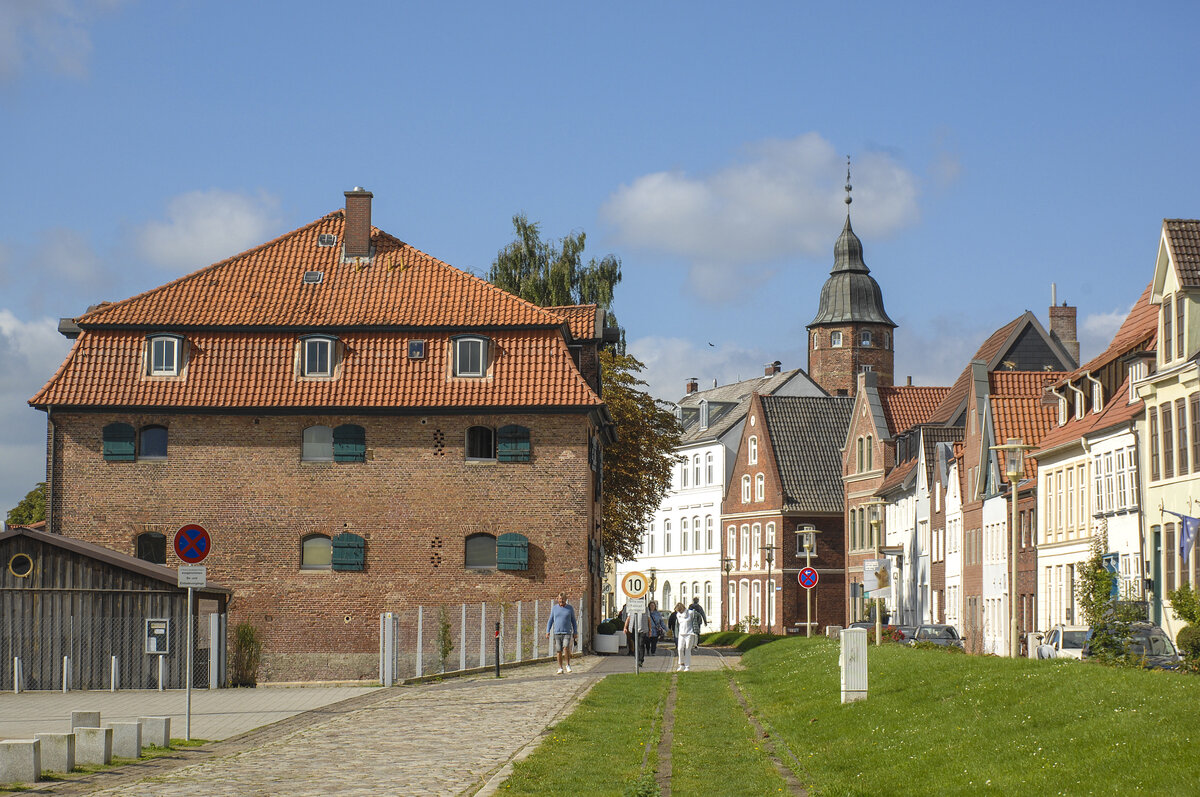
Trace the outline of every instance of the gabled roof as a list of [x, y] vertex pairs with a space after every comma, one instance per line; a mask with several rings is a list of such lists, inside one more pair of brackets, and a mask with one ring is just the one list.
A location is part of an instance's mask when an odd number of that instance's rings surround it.
[[[120, 330], [82, 331], [64, 365], [29, 403], [34, 406], [225, 408], [458, 408], [599, 406], [602, 402], [577, 370], [562, 336], [554, 329], [495, 331], [489, 335], [494, 353], [490, 379], [449, 378], [450, 332], [415, 334], [357, 331], [337, 335], [345, 351], [341, 374], [333, 379], [298, 379], [295, 374], [296, 334], [280, 331], [249, 332], [237, 335], [208, 331], [190, 333], [185, 378], [160, 380], [143, 377], [145, 339]], [[406, 354], [409, 339], [424, 339], [426, 357], [412, 360]]]
[[843, 508], [842, 460], [841, 449], [846, 436], [854, 401], [851, 397], [764, 396], [760, 397], [763, 409], [764, 421], [780, 474], [784, 511], [841, 513]]
[[[512, 326], [560, 326], [563, 318], [443, 262], [373, 227], [370, 234], [375, 256], [369, 265], [342, 262], [341, 245], [318, 246], [318, 237], [324, 233], [344, 241], [345, 213], [340, 209], [283, 236], [134, 297], [98, 307], [75, 320], [83, 328], [118, 325], [158, 329], [192, 329], [202, 327], [297, 327], [305, 329], [352, 328], [356, 327], [489, 328]], [[305, 272], [321, 272], [321, 282], [304, 283]]]
[[701, 429], [698, 422], [687, 425], [681, 437], [681, 444], [686, 445], [719, 438], [741, 421], [747, 415], [752, 394], [773, 395], [795, 379], [800, 378], [811, 382], [802, 369], [794, 369], [769, 375], [765, 375], [688, 394], [677, 401], [677, 405], [686, 410], [698, 408], [702, 401], [708, 401], [710, 409], [709, 427]]
[[[55, 534], [25, 526], [13, 526], [0, 533], [0, 541], [21, 536], [111, 565], [167, 584], [173, 589], [178, 589], [178, 569], [152, 563], [102, 546], [71, 537]], [[233, 594], [231, 589], [210, 583], [207, 587], [198, 590], [201, 594], [208, 593]]]
[[891, 436], [895, 436], [919, 424], [924, 423], [944, 399], [951, 388], [944, 387], [894, 386], [878, 388], [884, 414]]
[[[1060, 367], [1076, 364], [1071, 356], [1056, 339], [1049, 335], [1030, 311], [1025, 311], [1022, 315], [992, 333], [981, 345], [970, 361], [984, 361], [987, 371], [993, 371], [999, 366], [1003, 358], [1021, 338], [1022, 334], [1037, 334], [1060, 362]], [[972, 379], [972, 369], [969, 362], [939, 405], [928, 418], [929, 422], [946, 424], [953, 423], [963, 414], [969, 396]]]
[[1129, 399], [1129, 387], [1130, 377], [1127, 375], [1124, 381], [1100, 413], [1088, 412], [1079, 420], [1072, 414], [1064, 426], [1055, 426], [1040, 440], [1039, 447], [1031, 452], [1032, 456], [1043, 455], [1096, 433], [1106, 431], [1128, 423], [1141, 416], [1144, 411], [1144, 402], [1139, 398]]
[[[1057, 425], [1057, 404], [1043, 401], [1044, 389], [1061, 378], [1063, 373], [1039, 372], [1000, 371], [989, 374], [990, 392], [989, 396], [995, 444], [1002, 444], [1010, 438], [1020, 438], [1024, 444], [1036, 446]], [[1036, 479], [1036, 461], [1026, 458], [1026, 479]], [[1006, 479], [1004, 472], [1006, 453], [999, 450], [997, 457], [1001, 482]]]
[[545, 310], [564, 319], [568, 325], [572, 337], [574, 341], [593, 340], [600, 340], [603, 336], [602, 325], [604, 314], [596, 304], [546, 307]]
[[916, 473], [917, 459], [913, 458], [894, 466], [874, 493], [878, 496], [884, 496], [897, 490], [909, 488], [915, 483], [914, 477]]
[[1163, 241], [1175, 266], [1181, 287], [1188, 288], [1200, 286], [1200, 220], [1184, 219], [1163, 219]]

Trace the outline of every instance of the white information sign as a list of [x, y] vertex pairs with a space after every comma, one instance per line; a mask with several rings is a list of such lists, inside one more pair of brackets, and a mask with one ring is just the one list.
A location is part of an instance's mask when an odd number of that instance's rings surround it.
[[200, 565], [184, 565], [178, 567], [178, 587], [203, 588], [207, 587], [206, 576], [206, 566]]
[[627, 601], [625, 607], [628, 614], [645, 614], [647, 610], [647, 599], [643, 597], [644, 598], [632, 598]]
[[886, 558], [864, 560], [863, 569], [863, 586], [866, 597], [871, 599], [888, 597], [891, 591], [890, 568], [890, 560]]

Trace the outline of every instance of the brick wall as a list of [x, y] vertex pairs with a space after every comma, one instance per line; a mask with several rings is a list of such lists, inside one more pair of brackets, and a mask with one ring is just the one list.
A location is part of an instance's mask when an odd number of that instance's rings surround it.
[[[283, 679], [310, 677], [304, 661], [356, 660], [374, 673], [379, 612], [425, 605], [546, 599], [565, 589], [572, 597], [599, 591], [588, 570], [588, 536], [598, 537], [588, 456], [589, 422], [581, 415], [446, 416], [54, 414], [59, 428], [53, 497], [55, 531], [135, 555], [137, 534], [156, 530], [168, 536], [167, 566], [182, 564], [169, 549], [174, 532], [186, 523], [199, 523], [213, 535], [213, 550], [205, 561], [210, 582], [234, 589], [229, 627], [248, 619], [260, 627], [274, 675]], [[169, 456], [165, 461], [109, 462], [102, 457], [102, 427], [117, 420], [136, 427], [161, 423], [169, 428]], [[532, 462], [465, 461], [463, 450], [466, 428], [477, 423], [495, 426], [513, 422], [531, 429]], [[301, 462], [302, 428], [316, 424], [336, 426], [347, 422], [365, 427], [369, 461], [361, 463]], [[511, 531], [525, 534], [531, 543], [528, 571], [468, 571], [463, 567], [465, 537], [478, 531], [497, 535]], [[334, 535], [349, 531], [366, 539], [366, 569], [362, 573], [300, 569], [301, 541], [308, 534]]]
[[[885, 332], [891, 338], [891, 328], [885, 325], [869, 324], [847, 324], [838, 326], [828, 326], [810, 330], [808, 352], [808, 373], [820, 386], [832, 395], [854, 395], [857, 387], [857, 375], [861, 365], [870, 365], [878, 375], [878, 386], [892, 386], [894, 376], [894, 346], [883, 346]], [[859, 346], [861, 331], [871, 331], [874, 345], [867, 347]], [[830, 345], [830, 334], [836, 331], [842, 333], [843, 343], [841, 347], [835, 348]]]

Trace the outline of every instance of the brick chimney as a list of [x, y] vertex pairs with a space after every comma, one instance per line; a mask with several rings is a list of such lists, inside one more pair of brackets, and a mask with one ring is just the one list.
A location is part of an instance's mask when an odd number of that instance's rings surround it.
[[1080, 351], [1080, 345], [1077, 339], [1077, 308], [1073, 306], [1068, 306], [1065, 300], [1059, 307], [1053, 304], [1056, 298], [1056, 287], [1052, 285], [1052, 304], [1049, 309], [1050, 334], [1059, 341], [1073, 358], [1075, 367], [1079, 365]]
[[690, 395], [698, 391], [698, 378], [689, 378], [686, 383], [686, 394]]
[[770, 376], [781, 372], [781, 362], [777, 360], [764, 366], [764, 376]]
[[371, 205], [373, 194], [361, 187], [356, 187], [352, 190], [344, 192], [346, 203], [343, 253], [345, 258], [369, 258], [371, 254]]

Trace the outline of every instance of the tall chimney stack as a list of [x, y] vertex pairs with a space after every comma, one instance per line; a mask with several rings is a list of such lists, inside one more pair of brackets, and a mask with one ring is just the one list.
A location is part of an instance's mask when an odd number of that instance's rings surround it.
[[1077, 338], [1077, 308], [1069, 305], [1064, 301], [1061, 305], [1049, 307], [1050, 332], [1067, 350], [1074, 360], [1074, 365], [1078, 367], [1080, 356], [1080, 344]]
[[371, 254], [370, 238], [371, 234], [371, 206], [373, 194], [365, 189], [357, 186], [352, 190], [344, 192], [346, 202], [344, 238], [344, 258], [369, 258]]
[[686, 383], [686, 394], [690, 395], [698, 391], [698, 378], [689, 378]]

